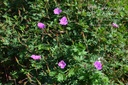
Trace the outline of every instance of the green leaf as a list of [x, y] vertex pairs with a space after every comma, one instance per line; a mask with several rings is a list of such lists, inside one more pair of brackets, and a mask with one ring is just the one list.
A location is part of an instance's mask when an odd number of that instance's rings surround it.
[[124, 68], [124, 72], [128, 72], [128, 65], [124, 65], [123, 68]]
[[56, 72], [49, 72], [49, 76], [55, 76], [56, 74]]
[[69, 27], [66, 27], [67, 30], [71, 30], [73, 28]]
[[77, 79], [82, 80], [84, 79], [84, 76], [81, 76]]
[[80, 62], [85, 58], [82, 56], [74, 56], [74, 59], [79, 62]]
[[68, 77], [70, 77], [74, 75], [75, 74], [74, 69], [75, 68], [73, 68], [69, 70]]
[[118, 81], [120, 85], [124, 85], [123, 82], [122, 82], [118, 80]]
[[60, 73], [57, 75], [57, 80], [60, 82], [64, 80], [64, 75]]
[[37, 50], [49, 50], [49, 48], [50, 46], [46, 44], [42, 44], [35, 46], [39, 49]]

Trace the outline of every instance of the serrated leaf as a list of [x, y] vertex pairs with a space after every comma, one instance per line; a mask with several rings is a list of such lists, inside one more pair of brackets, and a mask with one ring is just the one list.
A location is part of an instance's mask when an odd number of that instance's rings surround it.
[[68, 77], [70, 77], [75, 74], [74, 71], [74, 69], [70, 69], [68, 75]]
[[57, 75], [57, 80], [59, 81], [63, 81], [64, 79], [64, 75], [60, 73]]
[[80, 62], [85, 58], [82, 56], [74, 56], [74, 59]]

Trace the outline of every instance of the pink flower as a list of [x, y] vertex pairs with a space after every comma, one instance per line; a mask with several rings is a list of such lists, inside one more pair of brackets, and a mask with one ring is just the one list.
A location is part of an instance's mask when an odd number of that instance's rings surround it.
[[62, 59], [58, 64], [58, 66], [62, 69], [64, 69], [66, 65], [66, 64]]
[[41, 58], [41, 56], [39, 55], [32, 55], [31, 58], [35, 60], [40, 60]]
[[58, 14], [57, 15], [61, 13], [63, 11], [61, 9], [57, 8], [54, 9], [54, 14]]
[[40, 22], [39, 21], [37, 25], [39, 29], [40, 27], [42, 29], [46, 27], [45, 24], [44, 24]]
[[59, 24], [63, 25], [67, 25], [68, 23], [68, 21], [66, 17], [65, 16], [63, 17], [59, 20], [61, 22]]
[[94, 66], [95, 66], [97, 70], [101, 70], [102, 69], [102, 65], [100, 61], [96, 61], [94, 62]]
[[112, 26], [116, 28], [120, 27], [115, 23], [112, 23]]

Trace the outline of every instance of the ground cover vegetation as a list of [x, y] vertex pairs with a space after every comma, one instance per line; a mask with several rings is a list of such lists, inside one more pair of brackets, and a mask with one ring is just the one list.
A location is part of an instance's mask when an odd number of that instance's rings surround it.
[[0, 0], [0, 84], [3, 85], [125, 85], [128, 81], [128, 0]]

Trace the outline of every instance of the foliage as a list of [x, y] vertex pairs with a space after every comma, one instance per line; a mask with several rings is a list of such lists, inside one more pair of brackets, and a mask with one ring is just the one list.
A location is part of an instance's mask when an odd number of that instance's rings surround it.
[[[120, 1], [112, 0], [94, 0], [90, 1], [86, 0], [1, 0], [0, 3], [1, 8], [0, 9], [0, 55], [0, 80], [1, 84], [36, 85], [40, 85], [44, 84], [49, 85], [119, 85], [117, 84], [124, 85], [128, 82], [128, 29], [128, 4], [127, 0], [118, 0]], [[102, 70], [97, 70], [94, 65], [94, 62], [98, 60], [101, 62], [103, 66]], [[59, 20], [64, 16], [68, 19], [68, 24], [64, 25], [59, 24]], [[64, 60], [66, 64], [66, 68], [62, 69], [57, 64], [62, 60]], [[47, 28], [39, 29], [37, 25], [39, 21], [46, 25]], [[33, 54], [42, 56], [40, 60], [33, 60], [31, 57]], [[59, 14], [54, 14], [53, 10], [58, 7], [63, 11]], [[114, 28], [111, 23], [116, 23], [120, 26], [118, 28]]]

